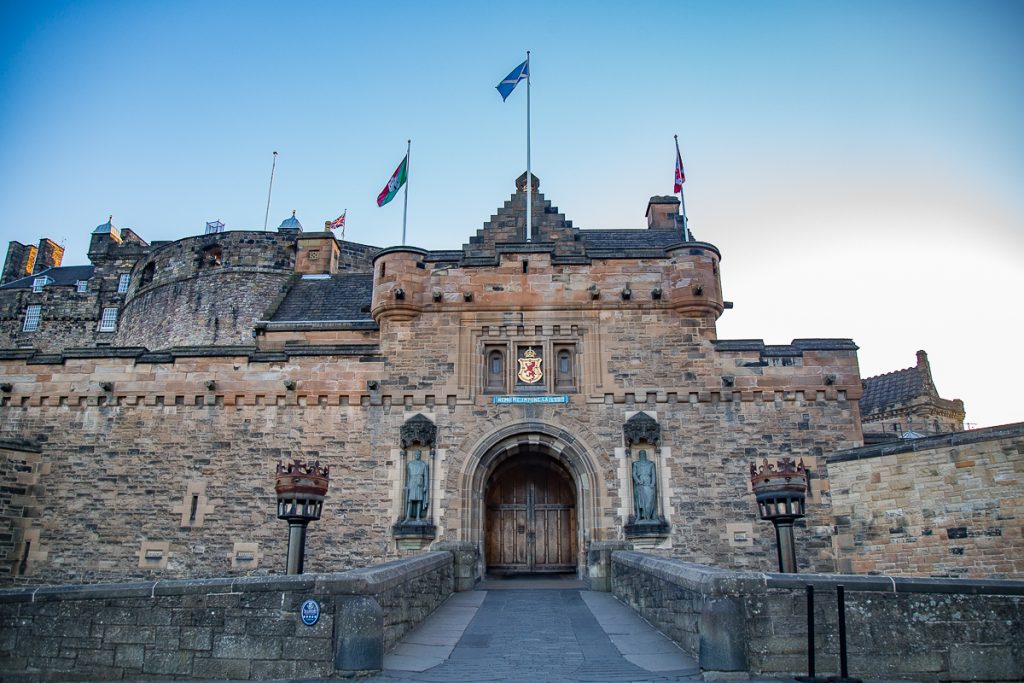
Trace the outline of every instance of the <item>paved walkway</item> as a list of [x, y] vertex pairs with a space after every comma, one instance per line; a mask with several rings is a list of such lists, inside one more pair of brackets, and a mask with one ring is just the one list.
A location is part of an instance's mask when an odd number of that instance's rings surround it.
[[576, 582], [549, 583], [550, 588], [542, 589], [536, 584], [508, 583], [499, 590], [483, 590], [454, 594], [441, 608], [410, 633], [385, 658], [385, 672], [365, 680], [377, 683], [417, 681], [442, 683], [499, 681], [546, 682], [641, 682], [702, 680], [696, 662], [632, 611], [609, 594], [562, 587]]

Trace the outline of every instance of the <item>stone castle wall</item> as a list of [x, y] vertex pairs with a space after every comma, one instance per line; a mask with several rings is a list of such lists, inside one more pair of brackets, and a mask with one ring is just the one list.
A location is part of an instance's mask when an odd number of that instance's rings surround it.
[[926, 576], [1024, 578], [1024, 424], [1016, 424], [870, 446], [829, 455], [827, 467], [831, 484], [841, 571]]
[[226, 232], [187, 238], [154, 249], [147, 259], [140, 261], [132, 271], [132, 281], [118, 327], [117, 346], [142, 346], [153, 350], [181, 346], [222, 345], [252, 345], [254, 325], [285, 292], [294, 271], [294, 234], [268, 232]]
[[[760, 365], [758, 349], [723, 351], [683, 324], [666, 326], [657, 345], [636, 345], [637, 366], [659, 367], [668, 351], [684, 354], [694, 371], [692, 378], [669, 368], [644, 389], [615, 376], [616, 352], [602, 347], [581, 353], [605, 371], [583, 374], [567, 405], [495, 405], [481, 390], [477, 346], [463, 339], [474, 327], [454, 314], [420, 319], [416, 325], [389, 324], [382, 332], [380, 356], [361, 346], [355, 355], [275, 355], [268, 361], [252, 350], [235, 355], [88, 354], [41, 366], [13, 358], [0, 363], [0, 382], [10, 382], [13, 391], [0, 397], [0, 438], [38, 443], [37, 483], [22, 495], [35, 512], [31, 524], [7, 540], [4, 570], [19, 581], [93, 581], [124, 577], [197, 576], [284, 571], [285, 524], [276, 520], [272, 479], [274, 464], [284, 458], [318, 459], [331, 467], [334, 481], [322, 519], [310, 528], [308, 566], [313, 570], [334, 571], [400, 555], [390, 529], [401, 513], [402, 456], [397, 439], [403, 422], [421, 412], [438, 424], [435, 509], [439, 540], [480, 540], [470, 505], [478, 444], [496, 431], [531, 422], [576, 439], [594, 475], [576, 485], [589, 487], [594, 507], [579, 511], [586, 541], [618, 538], [630, 512], [628, 456], [623, 445], [622, 425], [636, 410], [646, 410], [661, 422], [663, 438], [657, 462], [663, 511], [673, 531], [655, 552], [732, 566], [770, 569], [774, 553], [771, 526], [757, 521], [746, 467], [759, 457], [800, 456], [814, 473], [807, 529], [798, 531], [803, 567], [829, 571], [834, 567], [827, 482], [821, 464], [822, 454], [856, 444], [856, 403], [844, 390], [826, 389], [821, 377], [840, 368], [855, 376], [854, 351], [797, 352], [788, 365]], [[23, 572], [18, 570], [29, 533], [38, 535]], [[620, 324], [640, 324], [643, 313], [631, 313]], [[583, 347], [596, 342], [596, 328], [579, 341]], [[724, 370], [737, 375], [732, 388], [723, 385]], [[438, 325], [431, 335], [417, 325]], [[625, 355], [629, 340], [616, 340]]]
[[[66, 348], [93, 346], [98, 338], [112, 338], [113, 334], [97, 332], [102, 306], [100, 293], [94, 291], [79, 293], [68, 287], [48, 287], [37, 293], [30, 290], [6, 290], [0, 300], [0, 348], [34, 348], [44, 352], [58, 352]], [[26, 310], [29, 305], [41, 305], [41, 313], [38, 328], [34, 331], [24, 332]]]
[[153, 350], [182, 346], [227, 345], [253, 345], [253, 324], [264, 317], [270, 303], [284, 294], [291, 277], [291, 273], [251, 272], [242, 269], [226, 269], [211, 273], [206, 273], [171, 283], [152, 286], [126, 303], [117, 332], [117, 346], [141, 346]]

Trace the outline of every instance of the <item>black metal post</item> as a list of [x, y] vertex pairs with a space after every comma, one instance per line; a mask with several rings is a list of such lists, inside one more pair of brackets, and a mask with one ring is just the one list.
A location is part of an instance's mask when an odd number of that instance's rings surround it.
[[287, 574], [302, 574], [304, 565], [304, 550], [307, 522], [301, 521], [289, 521], [289, 538], [287, 558]]
[[806, 588], [807, 618], [808, 642], [807, 648], [808, 664], [808, 677], [813, 679], [815, 676], [815, 646], [814, 623], [814, 589], [812, 585], [808, 584]]
[[792, 520], [777, 520], [773, 520], [776, 532], [778, 561], [779, 559], [779, 573], [797, 573], [794, 536], [793, 533], [793, 524]]
[[794, 678], [802, 683], [828, 683], [829, 679], [822, 677], [820, 678], [816, 676], [815, 665], [815, 644], [814, 621], [814, 588], [809, 583], [806, 587], [807, 615], [807, 640], [808, 674], [805, 676], [797, 676]]
[[845, 603], [844, 587], [841, 585], [837, 585], [837, 600], [840, 658], [840, 679], [844, 680], [848, 679], [847, 647], [846, 636]]

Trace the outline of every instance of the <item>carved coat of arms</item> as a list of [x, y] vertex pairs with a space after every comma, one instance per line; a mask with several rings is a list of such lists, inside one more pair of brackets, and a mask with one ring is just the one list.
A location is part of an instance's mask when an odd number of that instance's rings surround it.
[[537, 355], [533, 349], [528, 349], [523, 355], [523, 357], [517, 359], [519, 366], [517, 376], [522, 382], [529, 384], [533, 384], [541, 380], [543, 376], [542, 365], [543, 359]]

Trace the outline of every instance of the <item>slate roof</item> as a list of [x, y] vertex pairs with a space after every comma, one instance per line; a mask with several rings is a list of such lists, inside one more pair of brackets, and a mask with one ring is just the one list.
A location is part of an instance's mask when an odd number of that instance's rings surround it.
[[333, 275], [328, 278], [303, 278], [294, 284], [271, 318], [272, 322], [329, 321], [373, 321], [369, 311], [372, 295], [373, 273], [363, 274], [343, 274]]
[[94, 270], [93, 265], [84, 265], [80, 266], [66, 266], [49, 268], [29, 276], [23, 277], [0, 286], [0, 289], [30, 289], [33, 285], [35, 278], [47, 276], [54, 280], [46, 287], [59, 286], [75, 286], [78, 280], [87, 280], [92, 277]]
[[864, 392], [859, 402], [861, 414], [866, 415], [903, 403], [908, 402], [918, 397], [930, 395], [922, 374], [917, 367], [913, 367], [865, 379], [864, 384]]
[[684, 242], [681, 235], [674, 230], [630, 229], [604, 229], [602, 230], [580, 230], [579, 234], [588, 256], [594, 257], [615, 256], [621, 257], [629, 255], [647, 256], [648, 254], [639, 254], [635, 252], [657, 250], [662, 256], [664, 248]]

